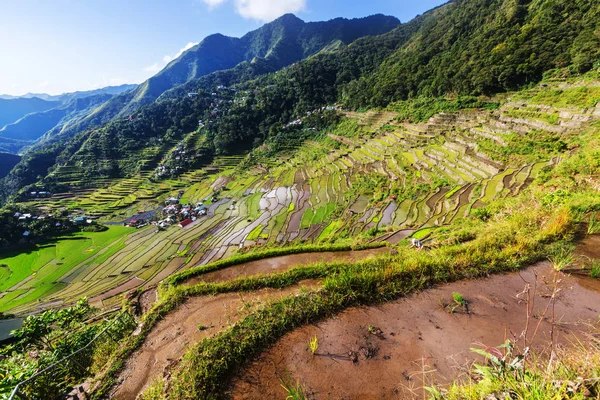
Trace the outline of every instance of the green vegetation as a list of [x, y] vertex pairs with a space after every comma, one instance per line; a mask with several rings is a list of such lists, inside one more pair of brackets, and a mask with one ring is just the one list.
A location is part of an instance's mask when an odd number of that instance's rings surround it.
[[550, 361], [524, 350], [520, 351], [509, 341], [502, 345], [491, 349], [471, 349], [486, 358], [486, 365], [474, 364], [472, 372], [476, 378], [467, 383], [456, 383], [447, 389], [428, 387], [432, 400], [472, 400], [498, 396], [500, 394], [522, 399], [581, 399], [592, 398], [598, 389], [597, 377], [600, 373], [600, 348], [597, 341], [591, 340], [589, 344], [575, 343], [574, 348], [556, 348]]
[[116, 226], [112, 226], [106, 232], [76, 232], [66, 237], [60, 238], [54, 242], [35, 247], [26, 252], [18, 252], [4, 253], [0, 255], [0, 262], [8, 267], [10, 271], [10, 276], [0, 284], [0, 289], [7, 294], [0, 299], [0, 311], [5, 311], [49, 295], [64, 287], [60, 280], [78, 265], [89, 260], [100, 262], [108, 258], [122, 248], [125, 235], [129, 232], [128, 228]]
[[[82, 299], [74, 306], [57, 311], [53, 310], [46, 311], [37, 316], [28, 316], [22, 327], [14, 332], [15, 343], [0, 348], [0, 370], [4, 372], [0, 377], [0, 396], [7, 397], [15, 385], [85, 346], [105, 329], [110, 329], [109, 334], [113, 340], [106, 343], [94, 343], [88, 350], [86, 363], [92, 364], [90, 370], [94, 371], [108, 359], [117, 346], [117, 342], [133, 329], [130, 319], [121, 318], [117, 321], [89, 319], [93, 311], [88, 304], [86, 299]], [[52, 376], [42, 375], [36, 383], [22, 387], [21, 392], [34, 398], [51, 398], [61, 394], [64, 390], [72, 386], [87, 373], [76, 366], [63, 365], [60, 371], [54, 371]], [[34, 352], [36, 357], [30, 357]]]
[[304, 389], [298, 380], [295, 384], [294, 384], [290, 377], [286, 378], [288, 379], [280, 378], [281, 385], [287, 393], [286, 400], [305, 400], [306, 398], [304, 393]]
[[441, 98], [420, 97], [411, 100], [395, 102], [388, 105], [386, 108], [399, 114], [396, 118], [398, 121], [419, 122], [424, 122], [436, 114], [443, 112], [454, 112], [466, 109], [489, 109], [491, 110], [499, 108], [499, 103], [483, 101], [481, 101], [474, 97], [465, 96], [452, 100]]
[[466, 301], [461, 293], [457, 292], [453, 292], [452, 295], [454, 302], [459, 306], [464, 306], [466, 303]]

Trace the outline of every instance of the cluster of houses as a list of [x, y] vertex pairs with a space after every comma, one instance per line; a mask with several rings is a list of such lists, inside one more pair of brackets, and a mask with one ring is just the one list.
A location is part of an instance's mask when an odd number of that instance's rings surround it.
[[[16, 218], [21, 225], [19, 226], [25, 226], [25, 230], [22, 234], [22, 238], [26, 239], [32, 236], [32, 232], [27, 229], [29, 223], [39, 220], [54, 219], [53, 215], [44, 213], [38, 215], [27, 213], [15, 212], [13, 216]], [[71, 216], [69, 220], [70, 220], [71, 224], [77, 226], [81, 226], [88, 225], [93, 223], [93, 219], [83, 216]], [[54, 228], [60, 229], [63, 227], [63, 223], [58, 220], [54, 224]]]
[[182, 140], [177, 146], [174, 151], [170, 153], [165, 161], [156, 168], [155, 172], [155, 176], [159, 178], [170, 176], [175, 176], [179, 174], [184, 171], [184, 165], [192, 160], [190, 157], [186, 156], [186, 152], [184, 143]]
[[201, 202], [194, 205], [190, 204], [180, 204], [178, 198], [173, 197], [166, 200], [166, 205], [162, 211], [165, 218], [153, 223], [157, 226], [158, 230], [164, 230], [169, 226], [177, 224], [182, 228], [190, 224], [199, 218], [207, 215], [208, 211], [207, 207]]
[[[316, 109], [311, 111], [307, 111], [306, 114], [307, 117], [312, 115], [315, 114], [321, 113], [325, 111], [341, 111], [342, 107], [340, 105], [336, 105], [334, 106], [324, 106], [319, 109]], [[292, 121], [282, 126], [284, 127], [281, 128], [285, 129], [292, 126], [297, 126], [302, 125], [303, 122], [301, 117], [297, 119]]]
[[52, 193], [48, 191], [33, 191], [29, 193], [31, 199], [40, 198], [48, 198], [52, 196]]

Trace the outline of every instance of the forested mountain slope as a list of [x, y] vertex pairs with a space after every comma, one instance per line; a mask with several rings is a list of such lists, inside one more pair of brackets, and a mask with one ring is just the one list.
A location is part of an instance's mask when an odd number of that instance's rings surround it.
[[239, 38], [228, 37], [221, 34], [210, 35], [167, 65], [162, 71], [140, 85], [133, 91], [115, 98], [110, 101], [94, 114], [69, 130], [70, 133], [106, 122], [117, 116], [127, 116], [142, 106], [152, 102], [167, 90], [216, 71], [231, 68], [244, 61], [250, 62], [258, 58], [265, 58], [270, 64], [273, 71], [317, 53], [329, 47], [333, 48], [345, 45], [360, 37], [388, 32], [400, 24], [396, 18], [382, 15], [376, 15], [364, 18], [350, 20], [339, 18], [330, 21], [306, 23], [292, 14], [287, 14], [266, 25]]
[[[166, 93], [157, 101], [136, 112], [131, 119], [117, 119], [103, 127], [45, 147], [28, 155], [3, 183], [4, 197], [35, 181], [35, 177], [58, 171], [58, 165], [67, 166], [69, 182], [128, 175], [153, 166], [176, 141], [198, 129], [198, 121], [203, 121], [203, 157], [243, 152], [279, 134], [283, 126], [315, 109], [337, 103], [352, 109], [375, 105], [382, 106], [411, 97], [434, 95], [486, 94], [536, 84], [545, 72], [561, 67], [559, 74], [566, 75], [587, 71], [598, 61], [598, 4], [591, 0], [583, 0], [575, 3], [562, 0], [528, 2], [511, 0], [457, 0], [433, 10], [383, 35], [363, 38], [335, 51], [318, 54], [275, 73], [270, 73], [268, 60], [243, 63], [233, 69], [212, 73]], [[220, 84], [236, 86], [237, 92], [217, 96], [219, 103], [212, 96]], [[252, 33], [256, 45], [259, 30], [267, 38], [279, 20]], [[284, 16], [287, 29], [300, 23], [293, 17]], [[60, 174], [55, 173], [44, 182], [52, 185]], [[192, 99], [186, 95], [191, 91], [199, 93]], [[181, 68], [171, 65], [165, 71]], [[119, 101], [120, 96], [105, 104]], [[87, 165], [83, 171], [76, 165]], [[181, 59], [189, 57], [186, 52]]]

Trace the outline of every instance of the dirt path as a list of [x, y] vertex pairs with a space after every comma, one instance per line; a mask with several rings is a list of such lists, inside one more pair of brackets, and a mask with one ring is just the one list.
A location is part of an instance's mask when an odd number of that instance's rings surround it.
[[[446, 284], [381, 306], [352, 308], [329, 320], [298, 329], [284, 336], [278, 343], [255, 360], [233, 384], [230, 393], [233, 399], [286, 398], [278, 377], [290, 376], [293, 382], [300, 381], [312, 399], [399, 399], [422, 398], [422, 385], [444, 384], [464, 375], [475, 356], [469, 348], [483, 346], [498, 346], [508, 338], [517, 340], [517, 345], [523, 345], [521, 334], [526, 324], [526, 309], [523, 292], [525, 280], [534, 283], [537, 273], [537, 286], [534, 315], [542, 315], [550, 294], [554, 271], [548, 262], [542, 262], [522, 272], [491, 276], [490, 278]], [[572, 275], [560, 274], [561, 289], [556, 306], [556, 320], [560, 322], [556, 329], [560, 343], [566, 343], [587, 328], [586, 321], [597, 321], [600, 311], [600, 280]], [[578, 248], [578, 253], [594, 258], [600, 258], [600, 237], [586, 239]], [[551, 324], [545, 319], [533, 344], [540, 352], [548, 346]], [[460, 307], [453, 314], [443, 307], [442, 303], [451, 303], [453, 291], [461, 293], [468, 302], [468, 313]], [[318, 350], [314, 357], [308, 348], [309, 340], [315, 335], [318, 339]], [[539, 319], [533, 319], [532, 325], [536, 325]]]
[[189, 347], [205, 338], [210, 337], [232, 325], [257, 307], [267, 302], [279, 299], [285, 296], [297, 293], [304, 288], [309, 289], [319, 286], [317, 281], [304, 281], [297, 285], [282, 290], [270, 289], [265, 289], [250, 293], [233, 293], [214, 296], [206, 296], [191, 298], [159, 322], [149, 334], [141, 348], [129, 358], [124, 369], [118, 379], [118, 384], [109, 397], [120, 400], [134, 400], [150, 382], [162, 378], [165, 368], [179, 359]]
[[320, 252], [295, 254], [259, 260], [237, 265], [191, 278], [184, 284], [189, 285], [193, 285], [202, 281], [209, 282], [216, 282], [227, 281], [232, 279], [260, 274], [270, 274], [282, 272], [296, 266], [309, 264], [318, 262], [347, 261], [355, 261], [364, 259], [389, 252], [390, 248], [384, 247], [382, 248], [355, 251]]

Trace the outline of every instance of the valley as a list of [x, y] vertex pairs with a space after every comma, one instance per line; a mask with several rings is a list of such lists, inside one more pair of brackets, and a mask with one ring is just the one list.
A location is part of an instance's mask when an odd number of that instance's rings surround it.
[[[149, 169], [137, 177], [99, 183], [103, 186], [77, 188], [77, 182], [69, 182], [69, 170], [65, 167], [55, 172], [64, 184], [72, 185], [70, 191], [27, 203], [50, 212], [63, 208], [74, 208], [108, 223], [119, 223], [142, 212], [162, 209], [166, 198], [180, 195], [181, 204], [206, 204], [207, 214], [183, 228], [175, 226], [156, 232], [156, 225], [138, 229], [110, 227], [111, 239], [100, 246], [84, 247], [76, 260], [62, 264], [60, 242], [47, 248], [57, 256], [36, 256], [35, 260], [5, 259], [10, 269], [20, 263], [30, 264], [37, 276], [21, 281], [9, 280], [4, 286], [5, 295], [0, 307], [5, 311], [24, 313], [73, 302], [85, 295], [98, 307], [118, 305], [120, 294], [136, 288], [152, 288], [174, 272], [229, 257], [241, 248], [272, 244], [283, 245], [297, 241], [323, 243], [346, 237], [383, 240], [394, 231], [408, 228], [419, 229], [416, 237], [426, 237], [433, 227], [449, 224], [498, 199], [516, 196], [530, 184], [545, 167], [550, 167], [557, 161], [552, 154], [532, 154], [512, 159], [498, 156], [518, 131], [522, 136], [552, 134], [567, 138], [600, 117], [598, 109], [553, 108], [522, 101], [508, 100], [495, 110], [468, 110], [451, 113], [439, 113], [422, 123], [401, 123], [393, 111], [345, 113], [339, 129], [299, 144], [280, 158], [262, 160], [260, 152], [245, 156], [246, 160], [254, 158], [255, 166], [246, 171], [236, 166], [243, 158], [219, 157], [202, 169], [188, 171], [176, 178], [152, 182]], [[62, 267], [51, 275], [53, 287], [44, 286], [45, 272], [58, 264]], [[555, 124], [543, 123], [543, 116], [559, 116]], [[526, 109], [533, 117], [520, 116]], [[384, 183], [385, 188], [376, 188], [377, 181]], [[343, 134], [352, 128], [352, 137]], [[526, 95], [537, 95], [537, 89]]]

